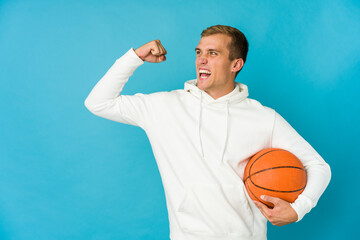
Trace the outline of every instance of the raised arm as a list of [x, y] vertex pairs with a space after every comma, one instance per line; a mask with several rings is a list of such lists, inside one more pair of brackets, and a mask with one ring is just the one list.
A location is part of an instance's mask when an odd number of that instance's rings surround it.
[[146, 95], [142, 94], [137, 94], [130, 96], [120, 95], [121, 92], [124, 86], [130, 77], [138, 67], [144, 63], [144, 61], [158, 63], [166, 60], [166, 51], [158, 39], [146, 44], [135, 50], [131, 49], [114, 63], [113, 65], [91, 91], [85, 101], [85, 105], [88, 110], [94, 114], [101, 117], [115, 121], [138, 126], [143, 127], [144, 123], [144, 119], [147, 111], [146, 106]]

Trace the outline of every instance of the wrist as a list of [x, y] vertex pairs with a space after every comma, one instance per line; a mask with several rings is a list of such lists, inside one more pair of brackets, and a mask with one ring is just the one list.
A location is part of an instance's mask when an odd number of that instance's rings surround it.
[[145, 61], [144, 58], [145, 60], [144, 55], [143, 57], [139, 49], [139, 48], [135, 50], [134, 51], [139, 58], [143, 61]]

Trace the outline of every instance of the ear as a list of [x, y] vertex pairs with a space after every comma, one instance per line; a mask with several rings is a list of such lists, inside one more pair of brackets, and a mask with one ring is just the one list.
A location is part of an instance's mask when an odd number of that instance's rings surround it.
[[239, 59], [235, 59], [234, 62], [232, 70], [232, 72], [237, 72], [241, 70], [244, 64], [244, 62], [242, 58], [237, 58]]

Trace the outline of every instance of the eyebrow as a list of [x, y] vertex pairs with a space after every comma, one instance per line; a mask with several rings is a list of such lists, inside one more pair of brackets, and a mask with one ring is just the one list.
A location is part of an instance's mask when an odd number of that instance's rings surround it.
[[[207, 49], [207, 51], [212, 51], [221, 53], [219, 52], [222, 52], [216, 49]], [[195, 51], [199, 50], [200, 51], [202, 50], [199, 48], [195, 48]]]

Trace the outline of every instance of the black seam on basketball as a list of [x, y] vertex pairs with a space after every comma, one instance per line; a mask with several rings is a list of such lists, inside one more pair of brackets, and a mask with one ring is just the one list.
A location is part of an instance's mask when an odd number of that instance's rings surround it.
[[[270, 208], [272, 208], [272, 206], [270, 206], [258, 198], [251, 190], [250, 186], [249, 185], [247, 189], [249, 190], [252, 195], [253, 197], [254, 195], [254, 198], [257, 198], [255, 199], [262, 203], [269, 207]], [[248, 183], [244, 183], [247, 184], [248, 186]]]
[[250, 177], [250, 180], [254, 185], [255, 186], [262, 189], [269, 191], [276, 192], [286, 193], [290, 193], [300, 191], [304, 189], [305, 187], [305, 186], [299, 189], [289, 191], [275, 190], [266, 188], [259, 186], [252, 181]]
[[249, 174], [251, 171], [251, 169], [257, 160], [263, 156], [271, 152], [278, 151], [285, 151], [281, 149], [275, 149], [273, 150], [272, 150], [262, 154], [261, 156], [257, 157], [257, 159], [255, 159], [253, 163], [251, 165], [249, 169]]
[[[251, 171], [251, 169], [257, 160], [263, 156], [271, 152], [278, 151], [285, 151], [287, 150], [279, 149], [275, 149], [264, 153], [258, 157], [254, 161], [251, 165], [249, 169], [249, 174], [244, 181], [245, 181], [249, 178], [253, 185], [259, 188], [270, 191], [274, 192], [278, 192], [287, 193], [295, 192], [303, 190], [306, 186], [306, 185], [303, 187], [299, 189], [295, 190], [288, 191], [274, 190], [262, 187], [254, 183], [251, 177], [252, 176], [256, 173], [250, 175]], [[252, 159], [255, 155], [252, 157], [251, 157], [249, 161], [253, 160]], [[294, 167], [292, 166], [287, 166], [290, 167]], [[305, 169], [299, 168], [303, 170]], [[261, 170], [259, 171], [263, 171], [265, 170]]]
[[279, 167], [274, 167], [261, 170], [257, 172], [250, 174], [249, 172], [249, 174], [244, 181], [245, 181], [250, 177], [256, 174], [269, 170], [283, 168], [293, 168], [298, 169], [304, 171], [306, 170], [300, 167], [292, 166], [277, 166]]
[[[285, 151], [281, 149], [275, 149], [273, 150], [272, 150], [262, 154], [261, 156], [257, 157], [258, 158], [254, 160], [254, 161], [249, 168], [249, 172], [247, 178], [243, 181], [246, 181], [248, 177], [249, 178], [250, 177], [251, 169], [254, 164], [258, 159], [267, 154], [271, 152], [278, 151]], [[249, 163], [252, 159], [256, 154], [250, 158]]]

